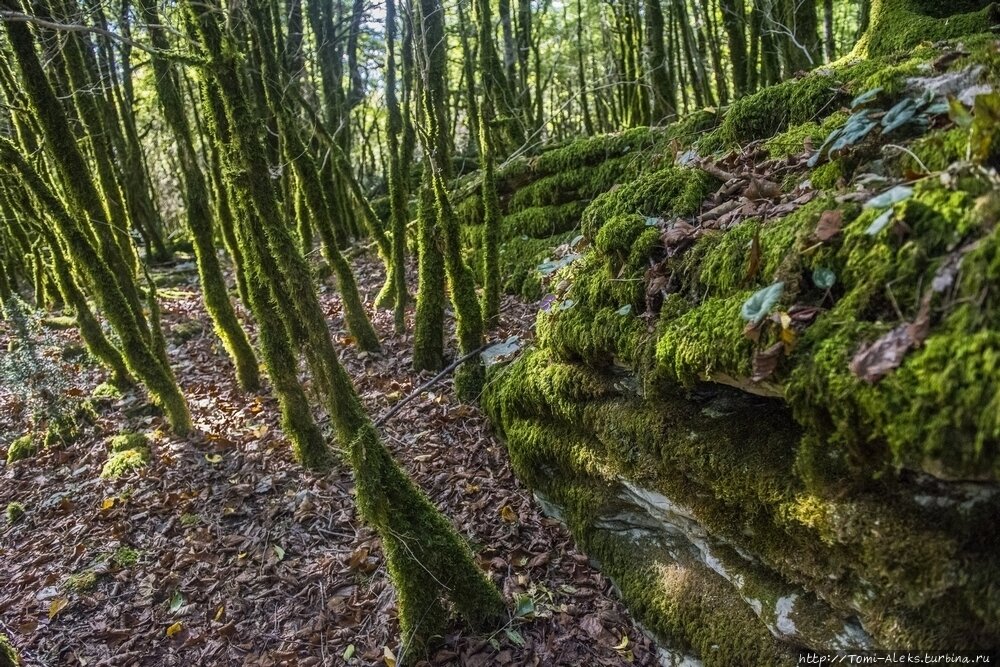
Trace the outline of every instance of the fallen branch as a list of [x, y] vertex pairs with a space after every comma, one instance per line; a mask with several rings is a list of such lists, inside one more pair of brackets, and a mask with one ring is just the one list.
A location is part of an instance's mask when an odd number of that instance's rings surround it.
[[497, 343], [487, 343], [473, 351], [457, 359], [450, 364], [436, 375], [399, 401], [387, 412], [375, 422], [375, 427], [380, 427], [400, 411], [403, 406], [428, 389], [452, 372], [462, 364]]

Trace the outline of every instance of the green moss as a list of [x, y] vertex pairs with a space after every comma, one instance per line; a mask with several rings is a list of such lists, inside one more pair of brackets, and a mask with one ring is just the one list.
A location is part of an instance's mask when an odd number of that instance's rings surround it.
[[186, 320], [175, 325], [170, 329], [171, 339], [176, 343], [182, 343], [200, 336], [204, 332], [205, 328], [201, 321], [195, 320]]
[[201, 521], [200, 515], [193, 513], [183, 513], [180, 517], [180, 523], [184, 526], [190, 528], [198, 525]]
[[971, 0], [962, 4], [950, 3], [946, 5], [919, 0], [877, 0], [872, 3], [870, 28], [856, 45], [853, 53], [864, 58], [904, 52], [923, 42], [933, 42], [987, 32], [996, 24], [998, 13], [997, 6], [987, 0]]
[[943, 171], [954, 162], [967, 159], [969, 144], [969, 131], [957, 127], [945, 130], [936, 130], [928, 133], [916, 139], [909, 148], [919, 161], [908, 153], [902, 152], [898, 158], [900, 169], [917, 173], [921, 173], [925, 168], [932, 172]]
[[43, 318], [41, 322], [44, 327], [56, 330], [67, 330], [76, 327], [76, 321], [75, 317], [67, 316], [48, 316]]
[[112, 560], [118, 567], [125, 568], [129, 568], [135, 566], [138, 562], [140, 556], [140, 552], [133, 548], [123, 545], [116, 549], [112, 556]]
[[800, 79], [792, 80], [765, 88], [754, 94], [739, 100], [732, 105], [719, 128], [709, 140], [728, 147], [754, 140], [770, 138], [792, 126], [821, 120], [838, 110], [841, 103], [847, 100], [838, 77], [823, 71], [818, 71]]
[[19, 437], [12, 442], [8, 448], [7, 453], [7, 461], [8, 465], [18, 461], [33, 457], [39, 450], [39, 443], [36, 442], [35, 436], [29, 433]]
[[148, 450], [149, 446], [149, 439], [144, 433], [121, 433], [111, 438], [108, 443], [108, 448], [111, 453], [118, 453], [130, 450]]
[[102, 470], [101, 477], [109, 479], [116, 479], [123, 476], [137, 471], [149, 465], [149, 453], [148, 449], [127, 449], [119, 452], [114, 453], [109, 457]]
[[835, 160], [821, 165], [808, 174], [813, 187], [825, 191], [838, 189], [840, 183], [847, 180], [847, 174], [844, 173], [844, 166], [842, 160]]
[[68, 591], [79, 594], [87, 593], [93, 591], [96, 587], [98, 582], [99, 576], [97, 572], [93, 570], [87, 570], [74, 574], [68, 577], [64, 583], [64, 586]]
[[534, 238], [546, 238], [573, 230], [578, 226], [583, 212], [587, 205], [585, 202], [571, 202], [566, 204], [532, 207], [504, 217], [501, 222], [502, 237], [507, 239], [523, 236]]
[[0, 667], [19, 667], [22, 663], [19, 654], [5, 633], [0, 633]]
[[584, 213], [582, 224], [583, 234], [589, 238], [594, 238], [601, 226], [616, 215], [634, 214], [653, 217], [668, 217], [688, 215], [696, 212], [715, 184], [714, 179], [701, 171], [672, 167], [668, 167], [643, 176], [595, 199]]
[[763, 146], [771, 158], [783, 158], [802, 153], [808, 144], [815, 149], [819, 148], [829, 135], [844, 124], [849, 116], [845, 111], [838, 110], [828, 116], [820, 122], [809, 121], [795, 125], [767, 140]]
[[100, 399], [117, 400], [123, 396], [121, 390], [113, 384], [105, 382], [100, 383], [102, 384], [97, 385], [90, 395], [94, 398]]
[[6, 506], [6, 517], [9, 525], [13, 525], [19, 522], [25, 516], [25, 507], [21, 502], [13, 501]]
[[400, 628], [404, 644], [410, 647], [408, 652], [419, 653], [428, 641], [444, 629], [448, 615], [447, 602], [474, 628], [489, 628], [505, 615], [503, 602], [497, 590], [476, 565], [469, 547], [447, 520], [413, 484], [381, 444], [373, 427], [369, 426], [361, 429], [349, 449], [355, 473], [358, 506], [362, 515], [380, 536], [397, 596]]

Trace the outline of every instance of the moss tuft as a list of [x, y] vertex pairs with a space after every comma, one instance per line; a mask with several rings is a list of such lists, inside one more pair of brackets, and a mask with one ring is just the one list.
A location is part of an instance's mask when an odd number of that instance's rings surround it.
[[108, 442], [108, 448], [111, 453], [118, 453], [130, 450], [148, 450], [149, 446], [149, 439], [145, 434], [128, 432], [119, 434], [111, 438]]
[[18, 653], [9, 639], [4, 633], [0, 633], [0, 667], [19, 667], [22, 663]]
[[138, 562], [140, 556], [140, 552], [133, 548], [126, 546], [119, 546], [112, 555], [112, 560], [118, 567], [125, 568], [129, 568], [135, 566]]
[[6, 506], [6, 517], [9, 525], [13, 525], [19, 522], [24, 516], [26, 511], [24, 506], [21, 502], [13, 501]]
[[29, 433], [19, 437], [12, 442], [7, 451], [7, 461], [8, 465], [18, 461], [33, 457], [39, 450], [39, 445], [34, 435]]
[[102, 470], [101, 477], [109, 479], [117, 479], [123, 476], [137, 471], [149, 465], [149, 449], [127, 449], [119, 452], [114, 453], [109, 457]]
[[87, 570], [69, 576], [64, 583], [64, 586], [68, 591], [80, 594], [89, 592], [95, 589], [97, 585], [99, 577], [97, 572], [93, 570]]

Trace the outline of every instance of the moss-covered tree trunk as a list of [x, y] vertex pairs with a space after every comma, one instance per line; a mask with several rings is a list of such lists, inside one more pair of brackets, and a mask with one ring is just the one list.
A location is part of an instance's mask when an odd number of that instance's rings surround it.
[[[495, 325], [499, 318], [500, 298], [502, 278], [499, 265], [501, 211], [496, 182], [496, 153], [494, 137], [495, 105], [494, 100], [495, 86], [485, 85], [482, 92], [482, 99], [479, 105], [479, 150], [482, 175], [483, 219], [484, 230], [483, 239], [483, 291], [482, 306], [483, 318], [488, 325]], [[481, 75], [485, 81], [495, 66], [492, 19], [488, 0], [476, 0], [475, 8], [479, 39], [479, 64]]]
[[994, 30], [1000, 21], [1000, 5], [986, 0], [960, 0], [956, 2], [943, 3], [932, 0], [871, 0], [868, 28], [855, 47], [854, 54], [861, 57], [870, 57], [902, 52], [924, 41], [934, 41], [960, 37], [966, 35]]
[[660, 0], [644, 0], [646, 31], [646, 68], [650, 87], [651, 109], [651, 123], [659, 124], [676, 113], [674, 98], [674, 88], [669, 71], [664, 40], [664, 19]]
[[[34, 47], [34, 42], [27, 24], [7, 22], [5, 26], [27, 96], [45, 137], [47, 150], [61, 177], [61, 184], [73, 205], [75, 216], [57, 221], [75, 264], [88, 277], [90, 286], [102, 309], [121, 339], [124, 356], [131, 371], [147, 386], [155, 400], [163, 406], [173, 429], [180, 434], [186, 434], [192, 426], [186, 402], [162, 353], [163, 337], [158, 327], [151, 327], [145, 318], [130, 264], [125, 261], [116, 242], [103, 246], [104, 256], [98, 253], [92, 241], [98, 229], [107, 230], [110, 225], [100, 194], [89, 176], [89, 169], [71, 131], [61, 106], [45, 76]], [[55, 197], [34, 169], [8, 140], [0, 143], [6, 157], [24, 177], [27, 185], [50, 212], [59, 207], [47, 204], [46, 199]], [[0, 0], [0, 7], [16, 11], [22, 10], [15, 0]], [[87, 232], [79, 225], [76, 216], [82, 214], [91, 224]]]
[[[407, 652], [416, 650], [441, 630], [446, 600], [470, 622], [483, 625], [497, 622], [504, 612], [499, 594], [478, 569], [465, 543], [398, 467], [380, 441], [344, 368], [339, 363], [318, 297], [309, 282], [308, 268], [287, 230], [274, 197], [267, 187], [268, 169], [260, 147], [255, 120], [242, 89], [234, 49], [221, 32], [217, 20], [218, 8], [207, 3], [187, 1], [186, 6], [210, 62], [211, 72], [219, 84], [232, 130], [231, 153], [237, 190], [256, 214], [255, 224], [239, 224], [242, 240], [257, 253], [251, 260], [262, 277], [295, 291], [294, 313], [286, 315], [285, 328], [290, 330], [300, 326], [305, 337], [303, 348], [311, 373], [341, 442], [346, 444], [356, 479], [358, 504], [363, 517], [375, 528], [385, 548], [393, 583], [397, 587], [400, 623]], [[287, 321], [289, 316], [297, 317], [297, 325]], [[255, 276], [251, 283], [262, 284]]]
[[79, 226], [74, 216], [64, 209], [59, 199], [49, 188], [34, 169], [10, 141], [0, 138], [0, 151], [9, 168], [16, 170], [26, 185], [53, 217], [74, 261], [75, 266], [86, 276], [98, 303], [122, 342], [122, 350], [129, 370], [145, 384], [156, 401], [162, 405], [174, 431], [181, 435], [186, 434], [192, 427], [186, 403], [169, 367], [163, 364], [161, 350], [145, 335], [127, 298], [119, 286], [118, 279]]
[[283, 142], [286, 156], [294, 171], [303, 197], [323, 240], [324, 252], [338, 280], [338, 287], [344, 306], [344, 316], [349, 330], [361, 350], [378, 351], [380, 347], [377, 335], [368, 317], [349, 263], [338, 248], [333, 232], [332, 214], [320, 180], [320, 172], [300, 133], [300, 129], [289, 112], [291, 107], [283, 92], [287, 78], [277, 63], [278, 51], [271, 39], [275, 25], [268, 6], [257, 0], [251, 0], [248, 6], [253, 23], [258, 55], [263, 66], [266, 99], [277, 120], [277, 127]]
[[386, 101], [387, 111], [386, 140], [388, 156], [388, 179], [390, 210], [390, 223], [392, 231], [392, 262], [395, 284], [394, 325], [397, 335], [405, 331], [405, 311], [409, 297], [405, 275], [406, 229], [408, 217], [406, 196], [407, 186], [400, 155], [400, 140], [403, 129], [403, 118], [397, 91], [397, 74], [395, 49], [397, 24], [395, 0], [386, 0], [385, 34], [386, 44]]
[[[446, 66], [444, 10], [439, 0], [421, 0], [420, 7], [421, 28], [419, 44], [422, 78], [423, 108], [426, 128], [424, 150], [436, 207], [435, 223], [443, 243], [445, 271], [455, 315], [460, 351], [465, 355], [482, 346], [483, 336], [482, 312], [476, 293], [473, 275], [463, 259], [458, 219], [450, 203], [447, 186], [449, 156], [445, 107], [447, 103], [444, 72]], [[456, 388], [461, 398], [470, 399], [478, 395], [483, 379], [482, 365], [478, 359], [472, 359], [461, 366], [455, 378]]]
[[[176, 74], [164, 58], [154, 54], [152, 58], [156, 88], [162, 110], [176, 142], [177, 152], [183, 175], [186, 218], [193, 239], [200, 280], [203, 301], [217, 333], [235, 366], [238, 380], [242, 389], [254, 391], [260, 387], [260, 379], [256, 358], [230, 300], [216, 250], [208, 186], [203, 172], [198, 162], [193, 140]], [[153, 46], [160, 51], [166, 52], [171, 47], [164, 32], [153, 0], [141, 0], [140, 4]]]

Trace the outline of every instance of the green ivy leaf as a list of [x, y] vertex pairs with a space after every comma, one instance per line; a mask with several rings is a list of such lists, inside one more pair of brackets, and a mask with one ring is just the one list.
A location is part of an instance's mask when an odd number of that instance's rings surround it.
[[852, 101], [850, 105], [852, 109], [856, 108], [874, 100], [885, 89], [881, 87], [877, 87], [859, 95]]
[[812, 279], [817, 288], [826, 290], [832, 288], [836, 281], [836, 274], [831, 269], [824, 267], [820, 267], [813, 270]]
[[907, 186], [899, 185], [873, 198], [864, 204], [864, 208], [869, 209], [881, 209], [890, 207], [905, 200], [910, 198], [914, 193], [913, 188]]
[[744, 320], [755, 325], [760, 323], [768, 314], [781, 297], [784, 289], [784, 282], [777, 282], [767, 287], [762, 289], [753, 294], [742, 306], [741, 311], [741, 315]]
[[887, 226], [892, 219], [894, 211], [891, 207], [876, 218], [869, 227], [865, 230], [865, 234], [871, 236], [877, 235], [880, 232]]

